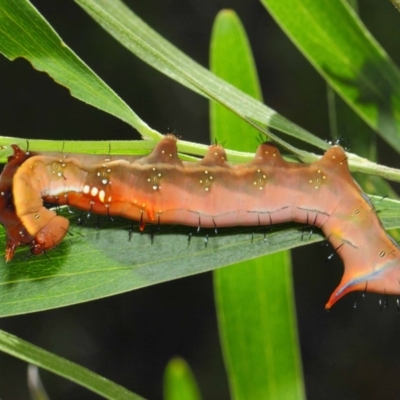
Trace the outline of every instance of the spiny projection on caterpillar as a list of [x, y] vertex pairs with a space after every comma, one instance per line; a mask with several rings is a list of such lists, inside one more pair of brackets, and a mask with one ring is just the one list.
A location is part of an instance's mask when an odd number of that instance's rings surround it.
[[0, 177], [0, 222], [5, 227], [7, 239], [5, 257], [7, 261], [11, 260], [17, 247], [27, 245], [33, 254], [41, 254], [58, 245], [67, 233], [69, 224], [67, 219], [44, 207], [44, 202], [59, 205], [68, 205], [95, 213], [112, 216], [116, 215], [139, 221], [141, 231], [146, 223], [175, 224], [208, 228], [243, 226], [265, 226], [292, 221], [319, 227], [336, 250], [344, 264], [344, 275], [325, 307], [329, 308], [344, 295], [353, 291], [368, 291], [389, 294], [400, 294], [400, 250], [398, 245], [385, 231], [368, 196], [364, 194], [349, 172], [346, 154], [340, 146], [332, 146], [319, 161], [309, 164], [286, 162], [275, 146], [265, 143], [260, 145], [252, 162], [236, 165], [229, 164], [224, 149], [218, 145], [211, 146], [203, 159], [197, 162], [185, 162], [178, 159], [176, 137], [167, 134], [146, 157], [118, 156], [118, 159], [102, 155], [66, 154], [42, 152], [25, 152], [16, 145], [12, 146], [14, 154], [10, 156]]

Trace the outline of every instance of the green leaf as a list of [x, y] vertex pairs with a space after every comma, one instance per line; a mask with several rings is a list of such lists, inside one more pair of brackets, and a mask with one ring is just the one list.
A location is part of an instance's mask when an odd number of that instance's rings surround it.
[[[305, 397], [302, 376], [299, 345], [297, 335], [290, 254], [286, 251], [241, 263], [214, 272], [214, 284], [220, 335], [233, 399], [287, 399], [300, 399]], [[261, 95], [255, 66], [245, 32], [240, 21], [233, 11], [223, 11], [218, 15], [214, 24], [211, 45], [211, 70], [218, 75], [248, 94], [261, 99]], [[211, 102], [211, 135], [230, 148], [248, 150], [254, 150], [257, 140], [258, 132], [219, 105]]]
[[28, 0], [2, 0], [0, 10], [0, 52], [11, 60], [21, 57], [26, 58], [36, 69], [47, 73], [58, 83], [68, 88], [73, 96], [121, 119], [137, 129], [146, 138], [156, 139], [160, 137], [159, 133], [153, 130], [133, 112], [125, 102], [117, 96], [115, 92], [107, 85], [66, 45], [53, 29]]
[[201, 396], [191, 369], [184, 359], [176, 357], [169, 362], [166, 368], [164, 376], [164, 400], [200, 400]]
[[116, 399], [138, 400], [143, 398], [112, 382], [107, 379], [96, 374], [91, 371], [65, 359], [48, 352], [34, 345], [6, 332], [0, 330], [0, 351], [47, 370], [83, 386], [107, 399], [118, 400]]
[[[59, 247], [43, 255], [28, 257], [29, 253], [28, 248], [21, 248], [10, 263], [6, 264], [2, 255], [0, 261], [0, 317], [39, 311], [92, 300], [191, 275], [208, 271], [240, 261], [253, 258], [276, 251], [322, 240], [322, 235], [314, 234], [311, 240], [302, 241], [300, 228], [293, 228], [285, 231], [277, 229], [264, 237], [264, 229], [219, 229], [216, 237], [213, 229], [202, 229], [197, 235], [195, 229], [174, 226], [146, 227], [146, 233], [140, 233], [136, 222], [134, 227], [130, 221], [117, 219], [111, 222], [104, 215], [98, 222], [96, 216], [92, 216], [90, 221], [83, 227], [72, 224], [69, 231], [71, 236], [66, 237]], [[0, 243], [5, 243], [4, 230], [0, 235]], [[134, 231], [129, 241], [129, 230], [133, 227]], [[189, 232], [194, 233], [188, 243]], [[60, 214], [67, 215], [65, 210], [60, 210]], [[204, 238], [209, 234], [207, 245]]]
[[[236, 88], [220, 79], [188, 57], [159, 35], [147, 25], [119, 0], [108, 1], [102, 0], [74, 0], [93, 18], [117, 40], [128, 49], [144, 61], [173, 79], [207, 97], [222, 104], [227, 108], [250, 123], [256, 123], [260, 130], [264, 130], [263, 125], [273, 128], [323, 149], [328, 148], [328, 144], [279, 115], [273, 110], [240, 91]], [[276, 141], [297, 154], [305, 156], [307, 153], [289, 145], [271, 132], [270, 136]]]
[[400, 72], [381, 46], [377, 43], [357, 16], [353, 9], [343, 0], [321, 2], [313, 0], [262, 0], [262, 2], [285, 32], [324, 78], [361, 118], [379, 134], [394, 148], [400, 153]]

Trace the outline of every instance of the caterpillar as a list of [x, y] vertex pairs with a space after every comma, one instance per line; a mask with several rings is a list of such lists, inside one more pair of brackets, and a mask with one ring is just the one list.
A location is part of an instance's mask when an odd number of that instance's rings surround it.
[[268, 143], [260, 144], [252, 162], [235, 165], [228, 163], [225, 151], [218, 145], [211, 145], [204, 158], [197, 162], [185, 162], [178, 159], [177, 140], [173, 135], [166, 135], [146, 157], [121, 156], [117, 159], [102, 155], [66, 154], [43, 152], [26, 152], [12, 144], [13, 152], [0, 177], [0, 223], [5, 227], [7, 240], [5, 254], [6, 262], [11, 260], [17, 247], [27, 245], [33, 254], [41, 254], [58, 245], [67, 233], [70, 221], [45, 207], [44, 203], [72, 206], [95, 213], [112, 216], [116, 215], [139, 221], [141, 231], [146, 223], [177, 224], [198, 227], [265, 226], [292, 221], [319, 227], [336, 250], [344, 264], [344, 275], [326, 305], [327, 309], [347, 293], [354, 291], [368, 291], [389, 294], [400, 294], [400, 250], [398, 245], [385, 231], [370, 200], [350, 175], [345, 151], [339, 146], [332, 146], [319, 161], [308, 164], [286, 162], [276, 147]]

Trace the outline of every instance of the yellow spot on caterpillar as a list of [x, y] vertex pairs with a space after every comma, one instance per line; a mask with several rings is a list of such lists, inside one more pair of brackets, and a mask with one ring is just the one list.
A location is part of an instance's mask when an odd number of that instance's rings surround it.
[[99, 195], [98, 194], [99, 200], [103, 203], [104, 203], [105, 197], [105, 192], [104, 190], [100, 190]]
[[83, 193], [86, 194], [88, 194], [90, 191], [90, 186], [88, 185], [84, 185], [83, 189]]

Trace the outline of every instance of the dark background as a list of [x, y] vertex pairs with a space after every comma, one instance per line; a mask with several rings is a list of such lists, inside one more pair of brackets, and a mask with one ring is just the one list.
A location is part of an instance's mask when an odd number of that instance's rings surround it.
[[[147, 398], [161, 399], [163, 370], [172, 356], [181, 355], [188, 361], [193, 370], [205, 399], [229, 399], [229, 394], [219, 343], [214, 306], [211, 274], [203, 274], [84, 304], [34, 314], [2, 319], [0, 327], [50, 351], [83, 365]], [[294, 281], [304, 373], [308, 399], [399, 399], [400, 392], [400, 316], [397, 312], [394, 298], [390, 298], [390, 308], [381, 312], [378, 305], [380, 296], [369, 294], [353, 309], [355, 295], [348, 295], [328, 313], [324, 309], [324, 304], [339, 281], [342, 270], [340, 260], [326, 263], [326, 251], [318, 245], [294, 250]], [[325, 139], [329, 139], [325, 83], [277, 26], [259, 2], [196, 0], [132, 0], [126, 1], [138, 15], [169, 40], [204, 66], [208, 66], [208, 46], [212, 24], [216, 13], [223, 8], [235, 9], [244, 23], [254, 50], [266, 104], [294, 122]], [[66, 43], [116, 91], [149, 125], [162, 132], [173, 130], [184, 139], [208, 143], [208, 106], [207, 101], [165, 77], [133, 56], [113, 40], [72, 1], [35, 0], [34, 3], [56, 29]], [[0, 57], [0, 135], [35, 138], [84, 139], [139, 139], [138, 134], [126, 124], [69, 96], [68, 91], [57, 85], [45, 74], [36, 72], [24, 59], [12, 62]], [[365, 0], [359, 2], [361, 16], [372, 33], [399, 65], [400, 59], [399, 49], [400, 17], [389, 1]], [[0, 399], [5, 400], [29, 399], [26, 381], [26, 364], [0, 353]], [[43, 381], [52, 399], [94, 399], [99, 397], [69, 382], [42, 370]], [[393, 152], [380, 142], [380, 162], [400, 167]], [[351, 125], [340, 131], [344, 137], [351, 137]]]

